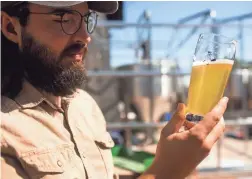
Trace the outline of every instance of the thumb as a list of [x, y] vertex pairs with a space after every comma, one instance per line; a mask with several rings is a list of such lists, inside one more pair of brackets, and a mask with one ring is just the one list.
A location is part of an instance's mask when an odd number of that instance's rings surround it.
[[162, 131], [163, 135], [168, 136], [174, 133], [179, 132], [179, 129], [182, 127], [185, 120], [185, 105], [183, 103], [179, 103], [177, 107], [176, 111], [173, 116], [171, 120], [169, 122], [163, 129]]

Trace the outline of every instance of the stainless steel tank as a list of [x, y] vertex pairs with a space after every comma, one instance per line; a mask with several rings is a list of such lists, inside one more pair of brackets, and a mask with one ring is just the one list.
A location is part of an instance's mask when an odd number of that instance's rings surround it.
[[226, 90], [227, 93], [230, 99], [242, 99], [242, 98], [244, 94], [245, 89], [244, 89], [245, 87], [243, 83], [243, 79], [242, 70], [240, 69], [235, 69], [231, 74], [229, 80]]
[[[176, 103], [177, 98], [177, 94], [182, 88], [181, 84], [177, 82], [180, 81], [179, 78], [175, 77], [168, 76], [162, 75], [163, 76], [147, 77], [131, 77], [123, 78], [119, 79], [119, 93], [122, 100], [126, 102], [128, 106], [133, 107], [138, 114], [139, 120], [148, 121], [158, 121], [166, 112], [170, 112]], [[133, 64], [126, 65], [118, 67], [117, 70], [130, 70], [134, 72], [148, 71], [150, 70], [153, 72], [161, 72], [165, 73], [175, 71], [177, 67], [175, 62], [171, 60], [161, 60], [159, 61], [155, 61], [150, 64], [145, 63]], [[150, 115], [152, 112], [152, 116]]]
[[[150, 77], [139, 77], [125, 78], [120, 81], [124, 87], [125, 88], [121, 89], [123, 92], [128, 94], [132, 96], [150, 96], [151, 90], [155, 96], [158, 96], [167, 97], [173, 94], [176, 90], [180, 90], [181, 88], [180, 87], [179, 78], [162, 75], [163, 76], [158, 76], [152, 77], [153, 81], [151, 85]], [[117, 70], [124, 70], [128, 71], [129, 70], [133, 72], [143, 72], [151, 70], [153, 72], [160, 72], [164, 73], [176, 71], [176, 65], [173, 61], [163, 60], [162, 61], [154, 62], [151, 64], [144, 63], [123, 65], [117, 68]]]
[[250, 105], [252, 97], [252, 79], [251, 70], [245, 69], [234, 69], [230, 76], [230, 78], [226, 88], [225, 95], [229, 97], [229, 101], [228, 110], [233, 112], [234, 113], [238, 110], [247, 110], [252, 105]]

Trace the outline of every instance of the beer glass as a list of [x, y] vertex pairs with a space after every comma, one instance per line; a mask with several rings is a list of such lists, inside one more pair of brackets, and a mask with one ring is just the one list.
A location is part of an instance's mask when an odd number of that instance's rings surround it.
[[213, 107], [217, 104], [223, 95], [225, 90], [232, 67], [234, 63], [236, 50], [236, 41], [222, 35], [215, 34], [211, 33], [205, 34], [200, 34], [196, 46], [194, 54], [188, 94], [187, 109], [186, 119], [193, 122], [197, 122], [201, 120], [205, 114], [211, 111]]

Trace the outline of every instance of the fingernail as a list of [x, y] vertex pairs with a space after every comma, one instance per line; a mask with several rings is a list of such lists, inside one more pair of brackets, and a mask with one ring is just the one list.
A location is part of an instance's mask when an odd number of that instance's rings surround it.
[[178, 103], [177, 108], [177, 110], [180, 110], [181, 108], [181, 103]]
[[229, 98], [225, 96], [225, 97], [222, 98], [223, 102], [228, 103], [229, 99]]
[[184, 106], [184, 104], [182, 103], [178, 103], [177, 107], [177, 111], [179, 111], [183, 110]]

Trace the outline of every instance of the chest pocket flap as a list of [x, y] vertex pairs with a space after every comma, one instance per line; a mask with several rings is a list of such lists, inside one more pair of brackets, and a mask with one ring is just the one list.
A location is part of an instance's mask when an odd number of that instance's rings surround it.
[[63, 173], [64, 171], [64, 161], [55, 153], [45, 153], [41, 154], [36, 154], [20, 158], [20, 161], [23, 166], [28, 173], [34, 175], [38, 174], [42, 172], [59, 173]]
[[19, 159], [25, 170], [31, 175], [37, 175], [45, 173], [63, 173], [67, 167], [71, 162], [73, 154], [73, 150], [70, 148], [66, 147], [59, 150], [36, 150], [29, 152], [27, 152], [19, 157]]

